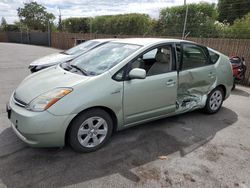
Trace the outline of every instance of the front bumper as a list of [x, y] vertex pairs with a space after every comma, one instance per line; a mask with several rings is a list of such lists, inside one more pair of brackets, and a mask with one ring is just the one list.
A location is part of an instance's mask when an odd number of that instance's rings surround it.
[[75, 114], [61, 116], [57, 116], [52, 114], [47, 111], [39, 112], [35, 112], [29, 111], [24, 108], [17, 105], [11, 100], [9, 104], [9, 110], [7, 107], [8, 113], [10, 116], [9, 118], [12, 124], [12, 129], [20, 139], [29, 145], [35, 147], [60, 147], [64, 146], [65, 142], [65, 136], [66, 130], [70, 122], [74, 118]]

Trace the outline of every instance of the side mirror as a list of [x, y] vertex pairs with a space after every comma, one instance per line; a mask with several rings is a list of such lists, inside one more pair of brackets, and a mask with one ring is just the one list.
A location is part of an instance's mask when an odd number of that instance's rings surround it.
[[146, 71], [143, 69], [139, 68], [136, 68], [132, 69], [129, 73], [129, 78], [132, 79], [145, 79], [146, 77]]

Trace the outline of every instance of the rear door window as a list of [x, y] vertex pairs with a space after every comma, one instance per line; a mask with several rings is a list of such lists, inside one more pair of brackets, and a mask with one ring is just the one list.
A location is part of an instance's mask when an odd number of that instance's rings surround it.
[[219, 57], [220, 56], [216, 53], [210, 50], [208, 50], [209, 52], [210, 57], [212, 65], [213, 64], [214, 64], [218, 61]]
[[202, 47], [198, 45], [192, 44], [188, 44], [184, 43], [182, 46], [182, 70], [190, 69], [200, 67], [207, 65], [209, 61], [208, 60], [207, 53], [206, 55], [206, 50]]

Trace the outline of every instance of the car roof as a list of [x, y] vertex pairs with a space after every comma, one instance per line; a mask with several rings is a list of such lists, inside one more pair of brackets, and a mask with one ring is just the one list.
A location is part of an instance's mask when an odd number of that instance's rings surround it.
[[116, 39], [111, 42], [127, 43], [130, 44], [134, 44], [138, 45], [145, 46], [157, 43], [166, 42], [184, 42], [195, 43], [191, 41], [177, 39], [165, 38], [126, 38], [124, 39]]
[[93, 39], [89, 41], [92, 41], [103, 42], [107, 42], [115, 40], [115, 38], [103, 38], [99, 39]]

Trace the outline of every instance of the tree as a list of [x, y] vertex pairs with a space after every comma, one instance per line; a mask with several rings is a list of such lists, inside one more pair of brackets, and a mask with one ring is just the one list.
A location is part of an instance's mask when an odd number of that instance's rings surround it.
[[90, 32], [90, 20], [93, 18], [83, 17], [81, 18], [69, 18], [62, 20], [62, 26], [64, 31], [76, 33], [81, 32], [85, 33]]
[[229, 28], [227, 32], [227, 36], [229, 37], [236, 38], [250, 38], [250, 13], [248, 13], [248, 14], [244, 16], [244, 17], [240, 19], [236, 19], [234, 22]]
[[1, 22], [1, 26], [3, 26], [7, 25], [7, 22], [5, 18], [3, 17], [2, 16]]
[[[215, 26], [214, 24], [216, 20], [217, 16], [217, 12], [214, 4], [202, 3], [198, 3], [200, 4], [188, 4], [188, 15], [187, 20], [186, 33], [190, 33], [189, 36], [198, 37], [210, 37], [216, 35], [215, 31]], [[181, 37], [182, 35], [183, 28], [186, 9], [186, 6], [175, 6], [177, 7], [166, 8], [161, 10], [160, 15], [160, 17], [158, 25], [158, 33], [164, 35]]]
[[220, 22], [227, 22], [231, 24], [233, 24], [234, 20], [242, 18], [245, 15], [249, 12], [250, 12], [250, 1], [248, 0], [240, 0], [234, 1], [236, 0], [219, 0], [218, 3], [218, 10], [219, 14], [218, 19]]
[[148, 15], [144, 14], [139, 14], [134, 13], [130, 14], [111, 15], [103, 16], [98, 16], [93, 19], [92, 24], [93, 32], [98, 33], [111, 34], [120, 35], [118, 34], [137, 35], [142, 35], [147, 34], [152, 31], [151, 30], [152, 21]]
[[24, 7], [22, 8], [18, 8], [17, 10], [19, 18], [20, 18], [20, 22], [26, 25], [27, 25], [28, 28], [32, 30], [38, 30], [45, 31], [47, 30], [48, 22], [52, 22], [55, 18], [55, 16], [51, 13], [49, 13], [47, 12], [45, 7], [41, 5], [36, 2], [32, 2], [28, 3], [24, 3]]
[[6, 31], [7, 26], [7, 22], [5, 18], [3, 17], [2, 16], [1, 23], [1, 30]]
[[59, 7], [59, 14], [60, 12], [59, 16], [58, 25], [58, 29], [61, 33], [62, 29], [62, 24], [61, 11]]

